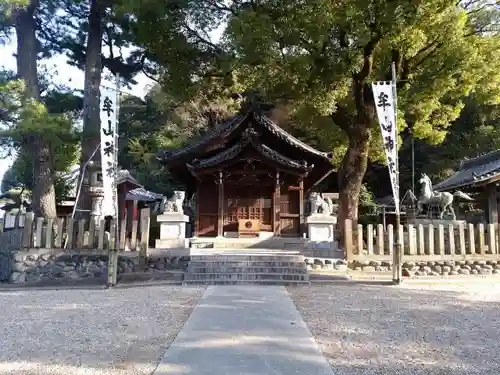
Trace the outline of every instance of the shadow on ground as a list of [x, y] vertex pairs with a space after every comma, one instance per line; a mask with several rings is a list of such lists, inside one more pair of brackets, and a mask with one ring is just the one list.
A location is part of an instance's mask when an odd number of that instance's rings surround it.
[[452, 374], [456, 375], [485, 374], [498, 374], [500, 342], [497, 338], [500, 327], [500, 292], [495, 291], [499, 284], [463, 285], [460, 291], [444, 290], [456, 288], [452, 285], [431, 288], [414, 285], [395, 287], [368, 284], [364, 282], [338, 285], [318, 285], [309, 287], [288, 289], [292, 298], [332, 366], [336, 375], [387, 374]]
[[[335, 375], [450, 374], [457, 375], [499, 375], [500, 290], [497, 284], [465, 285], [458, 291], [421, 288], [417, 286], [395, 287], [365, 283], [338, 284], [288, 288], [289, 293], [331, 364]], [[0, 374], [143, 375], [150, 374], [189, 314], [191, 307], [201, 295], [201, 288], [146, 284], [141, 287], [96, 290], [89, 287], [81, 289], [8, 290], [1, 293], [2, 311], [0, 322], [2, 329], [2, 349], [0, 353]], [[303, 374], [320, 375], [317, 359], [300, 338], [292, 340], [285, 333], [285, 325], [299, 324], [292, 314], [285, 309], [270, 317], [265, 308], [274, 302], [229, 293], [216, 304], [200, 304], [207, 313], [223, 314], [227, 310], [242, 309], [251, 305], [258, 312], [239, 325], [232, 325], [224, 319], [199, 328], [199, 339], [184, 342], [187, 355], [203, 352], [200, 364], [209, 358], [243, 356], [258, 359], [265, 353], [267, 368], [245, 368], [239, 373], [243, 375], [274, 374], [278, 364], [290, 358], [299, 366], [309, 369]], [[189, 365], [173, 365], [168, 369], [161, 369], [160, 375], [202, 374]], [[258, 324], [261, 328], [247, 332], [244, 327]]]

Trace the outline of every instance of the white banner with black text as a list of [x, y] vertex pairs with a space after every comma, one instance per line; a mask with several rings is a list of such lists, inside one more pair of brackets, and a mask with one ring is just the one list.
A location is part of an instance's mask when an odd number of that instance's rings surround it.
[[382, 136], [383, 146], [386, 156], [394, 199], [396, 213], [399, 213], [400, 208], [399, 195], [399, 190], [398, 165], [397, 160], [398, 156], [397, 143], [397, 131], [395, 121], [395, 104], [393, 86], [392, 82], [377, 82], [372, 84], [372, 88], [376, 109], [378, 119]]
[[117, 116], [117, 101], [118, 97], [116, 91], [110, 88], [101, 87], [100, 111], [101, 153], [102, 176], [104, 193], [101, 212], [102, 216], [111, 216], [116, 217], [117, 213], [116, 190], [116, 152]]

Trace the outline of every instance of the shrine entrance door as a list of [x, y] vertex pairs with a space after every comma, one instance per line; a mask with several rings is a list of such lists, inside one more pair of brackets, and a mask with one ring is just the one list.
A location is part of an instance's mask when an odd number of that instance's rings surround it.
[[272, 215], [272, 198], [273, 190], [272, 186], [244, 186], [230, 185], [225, 188], [224, 207], [224, 232], [238, 232], [238, 219], [255, 219], [260, 221], [260, 231], [273, 232]]

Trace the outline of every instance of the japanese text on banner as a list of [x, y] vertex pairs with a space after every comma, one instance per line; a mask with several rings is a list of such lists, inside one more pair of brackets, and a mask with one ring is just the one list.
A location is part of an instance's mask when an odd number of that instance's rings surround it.
[[101, 88], [100, 116], [101, 128], [101, 154], [102, 174], [104, 194], [102, 205], [102, 215], [115, 217], [117, 213], [116, 190], [116, 154], [115, 150], [116, 146], [117, 120], [117, 96], [116, 91], [108, 88]]
[[398, 156], [397, 143], [397, 132], [395, 120], [396, 119], [395, 115], [394, 98], [392, 83], [380, 82], [372, 83], [372, 88], [378, 120], [380, 125], [384, 149], [387, 161], [395, 205], [396, 212], [399, 213], [399, 190], [398, 165], [397, 160]]

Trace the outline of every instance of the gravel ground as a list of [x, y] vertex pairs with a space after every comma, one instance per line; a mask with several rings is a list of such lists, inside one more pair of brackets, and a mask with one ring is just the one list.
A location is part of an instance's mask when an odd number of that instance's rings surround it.
[[10, 290], [0, 292], [0, 338], [0, 374], [47, 375], [134, 375], [151, 374], [162, 356], [187, 319], [192, 309], [202, 295], [204, 288], [167, 285], [147, 285], [117, 288], [111, 290], [95, 289], [66, 289]]
[[463, 281], [458, 283], [409, 283], [401, 287], [359, 285], [313, 285], [309, 287], [289, 288], [289, 293], [324, 353], [329, 360], [336, 375], [451, 374], [455, 375], [476, 374], [487, 375], [500, 374], [500, 341], [498, 337], [500, 332], [500, 282], [485, 282]]

